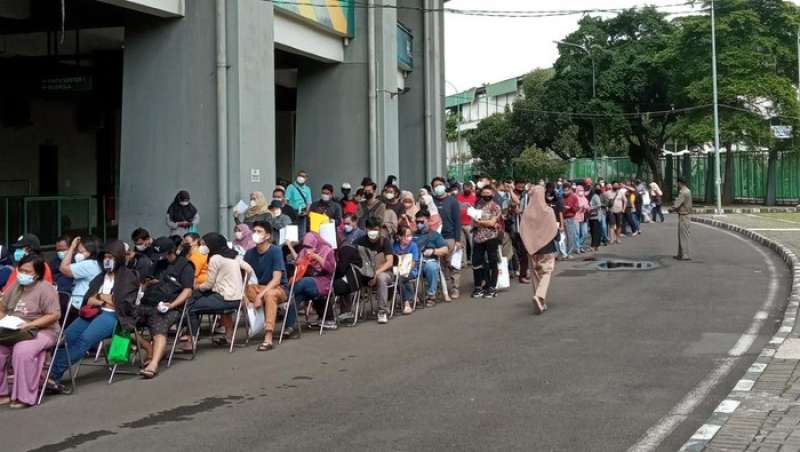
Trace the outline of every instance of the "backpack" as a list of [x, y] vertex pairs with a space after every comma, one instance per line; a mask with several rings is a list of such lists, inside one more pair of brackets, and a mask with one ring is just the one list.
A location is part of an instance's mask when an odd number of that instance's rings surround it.
[[375, 258], [377, 254], [371, 251], [367, 248], [362, 246], [356, 246], [357, 249], [362, 262], [361, 266], [352, 265], [357, 270], [359, 274], [365, 278], [370, 279], [374, 278], [376, 274], [375, 267]]
[[[169, 302], [175, 299], [183, 289], [179, 281], [172, 275], [163, 275], [158, 283], [146, 289], [140, 303], [146, 306], [156, 307], [160, 302]], [[176, 274], [179, 275], [183, 273], [187, 265], [194, 265], [189, 261], [185, 259], [182, 265], [177, 269]]]

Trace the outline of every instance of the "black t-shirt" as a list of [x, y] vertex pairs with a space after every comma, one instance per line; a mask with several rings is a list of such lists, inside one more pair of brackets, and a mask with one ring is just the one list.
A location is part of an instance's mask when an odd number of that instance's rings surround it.
[[365, 235], [355, 241], [355, 245], [364, 247], [375, 253], [382, 253], [386, 256], [389, 256], [393, 254], [392, 246], [389, 240], [381, 236], [378, 241], [374, 242], [370, 240], [368, 236]]
[[194, 283], [195, 269], [193, 263], [182, 256], [178, 256], [176, 260], [172, 263], [168, 263], [159, 276], [160, 281], [173, 281], [178, 283], [182, 289], [194, 289]]
[[546, 195], [546, 201], [548, 205], [552, 208], [556, 217], [557, 221], [560, 221], [560, 215], [564, 210], [564, 205], [563, 201], [561, 197], [554, 193], [553, 195]]

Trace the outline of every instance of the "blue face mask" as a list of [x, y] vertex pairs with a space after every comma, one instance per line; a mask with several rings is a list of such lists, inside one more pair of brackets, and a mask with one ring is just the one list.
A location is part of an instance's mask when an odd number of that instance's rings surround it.
[[66, 252], [64, 251], [59, 251], [58, 250], [57, 255], [60, 260], [63, 260], [66, 254]]
[[14, 253], [14, 261], [17, 262], [21, 261], [22, 259], [26, 254], [25, 250], [23, 249], [16, 249]]
[[27, 286], [33, 284], [34, 280], [35, 279], [33, 275], [31, 275], [24, 273], [19, 273], [18, 271], [17, 276], [17, 282], [22, 286]]

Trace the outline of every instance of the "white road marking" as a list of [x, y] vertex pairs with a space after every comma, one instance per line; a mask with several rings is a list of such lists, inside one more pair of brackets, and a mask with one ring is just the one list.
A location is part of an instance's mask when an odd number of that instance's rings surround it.
[[748, 230], [753, 231], [760, 232], [758, 231], [773, 232], [796, 232], [800, 231], [800, 228], [748, 228]]
[[762, 373], [766, 368], [767, 364], [765, 363], [753, 363], [750, 367], [747, 372], [750, 373]]
[[721, 427], [722, 426], [711, 424], [704, 424], [691, 438], [692, 440], [707, 441], [713, 438]]
[[740, 401], [729, 399], [727, 399], [722, 401], [714, 411], [716, 413], [723, 413], [728, 414], [732, 413], [737, 409], [740, 404]]
[[733, 389], [733, 391], [750, 391], [753, 387], [756, 381], [747, 379], [742, 379], [738, 381], [736, 385]]
[[[770, 276], [767, 295], [763, 304], [747, 330], [742, 335], [728, 353], [729, 357], [723, 359], [676, 405], [654, 425], [650, 427], [640, 439], [628, 449], [628, 452], [650, 451], [656, 449], [703, 401], [717, 384], [732, 370], [740, 356], [752, 346], [766, 318], [759, 315], [762, 311], [769, 312], [774, 304], [778, 291], [779, 279], [777, 275], [777, 269], [767, 253], [753, 242], [735, 233], [699, 223], [693, 223], [699, 226], [729, 235], [747, 244], [759, 253], [764, 260], [769, 271]], [[716, 433], [714, 429], [709, 439]], [[712, 430], [706, 430], [707, 434]]]
[[756, 218], [763, 220], [767, 220], [780, 222], [792, 224], [800, 224], [800, 222], [797, 222], [780, 218], [776, 218], [768, 216], [751, 214], [745, 214], [745, 216]]

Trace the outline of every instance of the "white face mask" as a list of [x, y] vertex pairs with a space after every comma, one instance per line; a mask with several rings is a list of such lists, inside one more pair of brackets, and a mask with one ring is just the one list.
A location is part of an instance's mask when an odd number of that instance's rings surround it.
[[260, 233], [254, 233], [252, 236], [252, 240], [258, 245], [264, 242], [265, 238], [265, 236]]
[[479, 190], [486, 186], [485, 182], [481, 181], [480, 180], [477, 184], [477, 187]]
[[434, 195], [438, 197], [439, 197], [443, 196], [446, 192], [444, 185], [437, 185], [437, 186], [433, 188]]
[[368, 235], [369, 239], [374, 240], [376, 240], [380, 235], [380, 231], [373, 230], [369, 230], [371, 231], [368, 231]]
[[348, 233], [352, 232], [354, 228], [353, 229], [353, 225], [347, 224], [345, 224], [344, 227], [344, 231]]
[[141, 244], [143, 245], [137, 245], [135, 246], [136, 250], [142, 252], [146, 250], [147, 249], [147, 245]]
[[280, 209], [275, 209], [271, 211], [272, 216], [276, 218], [280, 216], [282, 214], [282, 210]]
[[238, 240], [242, 240], [244, 233], [240, 231], [236, 231], [235, 234], [236, 239]]
[[321, 196], [321, 200], [327, 202], [331, 200], [331, 195], [327, 194], [322, 194]]
[[187, 206], [191, 203], [188, 201], [183, 201], [179, 202], [180, 205], [185, 207], [186, 206]]
[[103, 263], [103, 267], [106, 272], [112, 272], [114, 269], [115, 265], [115, 261], [112, 259], [104, 259]]
[[251, 208], [252, 207], [256, 207], [256, 202], [255, 200], [251, 200], [249, 204]]
[[393, 192], [389, 192], [384, 195], [385, 199], [389, 200], [393, 200], [395, 198], [395, 194]]
[[302, 176], [298, 176], [296, 179], [297, 183], [300, 185], [301, 185], [305, 184], [306, 180], [306, 178]]
[[208, 255], [210, 251], [208, 247], [206, 245], [202, 245], [198, 248], [198, 252], [202, 255]]
[[74, 261], [75, 263], [79, 263], [85, 260], [86, 258], [86, 256], [85, 255], [81, 253], [77, 253], [74, 257]]

